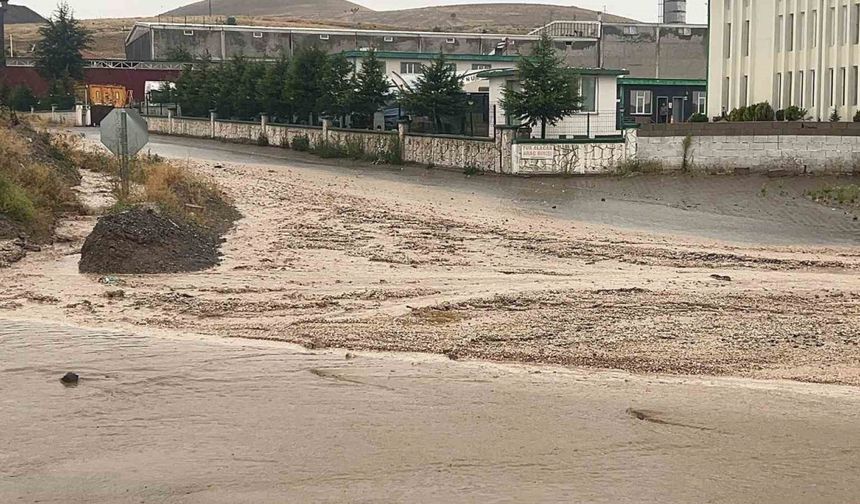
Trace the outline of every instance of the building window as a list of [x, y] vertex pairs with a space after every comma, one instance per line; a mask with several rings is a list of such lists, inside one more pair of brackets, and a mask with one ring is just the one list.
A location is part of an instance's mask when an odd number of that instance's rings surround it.
[[703, 115], [707, 113], [707, 93], [703, 91], [694, 91], [693, 94], [694, 109], [696, 114], [703, 114]]
[[749, 75], [744, 75], [743, 78], [741, 93], [742, 93], [741, 98], [741, 106], [748, 106], [749, 79]]
[[793, 104], [793, 72], [786, 72], [785, 88], [785, 99], [784, 106], [787, 107]]
[[855, 3], [853, 6], [853, 14], [852, 12], [853, 23], [851, 23], [851, 33], [852, 43], [856, 45], [860, 43], [860, 3]]
[[826, 84], [827, 88], [827, 97], [826, 101], [830, 107], [833, 107], [835, 103], [835, 73], [833, 68], [829, 68], [828, 71]]
[[638, 27], [636, 26], [624, 26], [623, 29], [623, 34], [626, 35], [638, 35]]
[[746, 20], [743, 25], [742, 40], [742, 45], [744, 49], [744, 56], [750, 56], [750, 30], [751, 28], [750, 21]]
[[384, 36], [383, 41], [386, 42], [394, 42], [394, 37], [392, 36]]
[[810, 43], [809, 46], [813, 48], [817, 47], [818, 21], [818, 10], [813, 10], [810, 17], [809, 36]]
[[488, 70], [492, 68], [492, 65], [483, 63], [474, 63], [471, 65], [471, 69], [476, 71], [479, 70]]
[[401, 74], [408, 75], [413, 74], [417, 74], [421, 73], [421, 64], [416, 62], [401, 62], [400, 71]]
[[723, 84], [722, 99], [723, 111], [727, 111], [730, 105], [730, 93], [731, 85], [730, 77], [726, 77]]
[[455, 44], [456, 42], [456, 38], [447, 38], [446, 41], [447, 44]]
[[320, 40], [328, 40], [330, 39], [330, 35], [328, 34], [322, 34], [319, 36]]
[[194, 35], [194, 31], [192, 30], [184, 30], [183, 33], [184, 36], [192, 36]]
[[850, 85], [851, 101], [851, 106], [857, 106], [860, 101], [860, 96], [858, 96], [858, 86], [860, 86], [860, 67], [856, 66], [853, 66], [852, 69]]
[[847, 103], [847, 68], [843, 67], [839, 69], [840, 71], [839, 89], [840, 103], [844, 107]]
[[774, 106], [778, 109], [782, 109], [782, 88], [783, 82], [781, 73], [777, 73], [774, 88]]
[[786, 27], [786, 51], [790, 52], [794, 50], [794, 14], [789, 14]]
[[776, 52], [782, 52], [783, 48], [784, 15], [779, 15], [777, 19], [776, 33], [775, 40], [776, 48]]
[[848, 7], [843, 5], [839, 12], [841, 16], [839, 24], [839, 44], [844, 46], [847, 42], [847, 35], [849, 23], [848, 14]]
[[804, 72], [799, 70], [797, 81], [797, 102], [798, 106], [802, 108], [805, 102], [805, 87]]
[[837, 37], [836, 28], [836, 7], [832, 7], [828, 10], [827, 29], [828, 36], [829, 42], [829, 46], [833, 47], [836, 43], [836, 35]]
[[809, 98], [810, 96], [809, 103], [810, 107], [815, 107], [817, 102], [816, 92], [818, 88], [816, 78], [816, 70], [809, 70]]
[[581, 107], [581, 112], [597, 112], [597, 76], [582, 76], [579, 78], [580, 84], [580, 94], [582, 102]]
[[633, 115], [651, 115], [653, 112], [653, 95], [651, 90], [633, 90], [631, 93], [631, 103], [633, 107]]
[[805, 33], [806, 13], [802, 11], [799, 15], [797, 26], [797, 49], [801, 51], [804, 50], [805, 38], [804, 39]]
[[253, 32], [252, 37], [253, 35], [253, 38], [259, 39], [263, 38], [263, 33], [261, 32]]

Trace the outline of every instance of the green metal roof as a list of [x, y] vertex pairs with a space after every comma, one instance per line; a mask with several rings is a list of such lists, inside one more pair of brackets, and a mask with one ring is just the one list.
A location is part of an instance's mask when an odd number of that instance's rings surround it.
[[[567, 68], [572, 73], [580, 75], [598, 75], [621, 76], [629, 74], [629, 70], [592, 68], [578, 67]], [[516, 75], [518, 71], [515, 69], [498, 69], [494, 70], [487, 70], [477, 74], [477, 77], [483, 79], [499, 77], [512, 77]]]
[[637, 78], [623, 77], [619, 79], [619, 85], [653, 85], [676, 86], [706, 86], [707, 84], [706, 80], [700, 79], [670, 79], [648, 78]]
[[[517, 55], [494, 55], [472, 54], [445, 54], [445, 59], [451, 61], [465, 61], [488, 62], [498, 61], [501, 62], [515, 62], [521, 58]], [[376, 51], [376, 57], [380, 59], [430, 60], [435, 59], [439, 53], [434, 53], [387, 51]], [[363, 58], [367, 56], [368, 51], [351, 50], [349, 51], [344, 51], [343, 55], [348, 58]]]

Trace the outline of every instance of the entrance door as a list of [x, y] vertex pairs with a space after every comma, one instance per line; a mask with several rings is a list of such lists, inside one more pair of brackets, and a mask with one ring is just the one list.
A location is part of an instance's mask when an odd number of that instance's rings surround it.
[[664, 96], [659, 96], [657, 99], [657, 123], [669, 123], [670, 113], [669, 98]]
[[684, 97], [673, 97], [672, 102], [673, 106], [672, 117], [672, 122], [676, 124], [685, 122], [685, 113], [684, 108], [685, 102]]

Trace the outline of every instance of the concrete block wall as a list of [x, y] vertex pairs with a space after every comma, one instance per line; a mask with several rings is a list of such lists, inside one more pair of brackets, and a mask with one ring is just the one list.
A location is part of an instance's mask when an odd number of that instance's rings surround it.
[[683, 141], [688, 134], [691, 138], [691, 147], [687, 158], [692, 170], [711, 171], [729, 169], [747, 169], [760, 172], [782, 170], [792, 173], [810, 173], [821, 172], [854, 173], [860, 166], [860, 125], [819, 123], [774, 123], [734, 123], [692, 125], [650, 126], [644, 127], [640, 132], [638, 143], [638, 160], [661, 162], [666, 168], [677, 168], [683, 164]]

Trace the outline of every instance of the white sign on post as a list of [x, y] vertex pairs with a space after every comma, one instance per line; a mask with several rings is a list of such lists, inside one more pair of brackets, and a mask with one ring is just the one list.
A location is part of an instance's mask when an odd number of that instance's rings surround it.
[[520, 148], [520, 156], [522, 159], [533, 160], [554, 160], [554, 146], [542, 144], [519, 144]]
[[[145, 119], [134, 109], [118, 108], [110, 112], [101, 122], [100, 131], [102, 143], [114, 154], [118, 156], [134, 156], [149, 142], [148, 125]], [[124, 114], [126, 120], [127, 142], [128, 150], [123, 152], [122, 118]]]
[[112, 153], [120, 158], [120, 170], [121, 192], [124, 197], [129, 196], [130, 184], [129, 158], [138, 153], [148, 142], [148, 124], [138, 112], [133, 109], [121, 108], [112, 110], [101, 122], [100, 130], [101, 141]]

